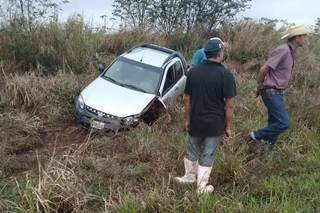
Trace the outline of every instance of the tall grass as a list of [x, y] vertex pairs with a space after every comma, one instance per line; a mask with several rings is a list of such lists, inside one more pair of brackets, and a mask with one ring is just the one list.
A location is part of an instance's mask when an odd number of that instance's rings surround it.
[[2, 46], [2, 50], [0, 56], [3, 60], [14, 61], [20, 71], [28, 71], [36, 69], [45, 74], [51, 73], [61, 69], [78, 73], [84, 72], [88, 65], [96, 60], [95, 55], [98, 47], [102, 38], [102, 34], [98, 32], [94, 32], [92, 28], [84, 22], [82, 17], [75, 16], [68, 19], [67, 22], [62, 24], [54, 22], [44, 25], [39, 25], [32, 32], [20, 30], [23, 28], [16, 23], [12, 22], [0, 35], [5, 42], [1, 44]]
[[84, 85], [80, 82], [86, 82], [93, 77], [86, 75], [87, 80], [72, 73], [67, 73], [60, 71], [53, 76], [45, 77], [34, 72], [22, 74], [13, 74], [7, 77], [5, 84], [4, 84], [2, 100], [5, 107], [12, 108], [18, 110], [23, 110], [48, 117], [60, 116], [58, 114], [59, 112], [63, 118], [63, 114], [68, 114], [72, 111], [75, 99]]
[[32, 177], [27, 177], [25, 185], [21, 185], [17, 182], [20, 199], [19, 203], [12, 207], [18, 212], [79, 212], [85, 209], [84, 206], [91, 200], [101, 199], [96, 196], [87, 193], [83, 188], [82, 182], [75, 172], [75, 167], [77, 167], [77, 163], [72, 156], [66, 156], [57, 159], [52, 157], [44, 169], [39, 162], [39, 171], [37, 183]]
[[[211, 34], [205, 33], [200, 27], [187, 34], [178, 29], [173, 33], [169, 35], [158, 32], [153, 32], [141, 29], [135, 29], [129, 30], [123, 29], [113, 33], [109, 33], [103, 30], [96, 29], [85, 23], [82, 16], [72, 16], [64, 23], [53, 22], [36, 26], [35, 30], [31, 32], [23, 30], [23, 27], [13, 21], [1, 32], [0, 37], [1, 41], [0, 46], [2, 50], [0, 56], [4, 61], [13, 61], [19, 71], [28, 71], [36, 69], [42, 73], [53, 73], [60, 69], [77, 73], [81, 73], [85, 72], [89, 65], [106, 62], [106, 58], [120, 54], [137, 44], [146, 42], [158, 44], [164, 46], [181, 51], [190, 59], [194, 49], [201, 47], [206, 40], [210, 37], [221, 35], [226, 41], [230, 42], [232, 47], [230, 53], [231, 59], [244, 63], [254, 60], [261, 60], [265, 58], [270, 50], [278, 43], [279, 32], [274, 29], [272, 25], [261, 22], [245, 21], [226, 24], [215, 32]], [[313, 48], [316, 53], [317, 48]]]
[[231, 59], [241, 63], [253, 62], [251, 61], [254, 60], [258, 62], [262, 61], [267, 58], [269, 53], [276, 45], [280, 43], [279, 36], [280, 38], [280, 33], [274, 29], [272, 25], [258, 23], [251, 21], [243, 21], [241, 22], [225, 26], [223, 30], [224, 36], [226, 41], [230, 41], [231, 45], [231, 50], [230, 55]]

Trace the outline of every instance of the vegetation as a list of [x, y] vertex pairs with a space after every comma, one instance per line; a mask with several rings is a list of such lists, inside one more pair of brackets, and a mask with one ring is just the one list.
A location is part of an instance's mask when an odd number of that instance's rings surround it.
[[206, 1], [190, 0], [172, 0], [168, 1], [160, 0], [115, 0], [113, 5], [114, 7], [113, 15], [119, 18], [123, 23], [125, 27], [143, 28], [147, 27], [154, 31], [155, 30], [161, 31], [169, 34], [177, 30], [181, 30], [189, 32], [196, 27], [202, 26], [202, 30], [210, 32], [216, 28], [219, 25], [234, 18], [237, 13], [248, 7], [248, 3], [252, 0], [210, 0]]
[[183, 31], [170, 34], [163, 33], [143, 32], [139, 29], [124, 30], [114, 33], [95, 31], [83, 21], [82, 17], [72, 17], [65, 23], [50, 22], [36, 25], [33, 33], [25, 33], [16, 22], [5, 23], [0, 32], [0, 168], [0, 212], [320, 212], [320, 186], [320, 88], [319, 35], [315, 34], [309, 38], [309, 45], [299, 51], [292, 82], [286, 93], [287, 105], [292, 117], [292, 124], [290, 130], [280, 138], [280, 142], [275, 152], [270, 155], [261, 154], [266, 145], [262, 143], [256, 150], [250, 150], [242, 139], [243, 133], [263, 126], [266, 122], [265, 109], [260, 100], [254, 98], [255, 80], [258, 68], [268, 54], [279, 42], [280, 32], [274, 29], [270, 23], [249, 21], [229, 23], [220, 27], [219, 32], [232, 45], [225, 63], [235, 75], [238, 88], [238, 95], [236, 99], [235, 117], [230, 151], [219, 149], [210, 182], [216, 188], [212, 195], [198, 196], [194, 185], [180, 186], [173, 181], [174, 176], [183, 174], [183, 159], [185, 152], [186, 134], [183, 130], [183, 118], [182, 103], [178, 102], [172, 105], [167, 113], [151, 127], [142, 124], [128, 132], [121, 132], [118, 136], [108, 137], [75, 125], [73, 118], [74, 99], [87, 84], [98, 75], [97, 64], [103, 62], [108, 64], [120, 53], [141, 42], [150, 42], [179, 50], [189, 59], [195, 49], [199, 47], [211, 34], [193, 28], [189, 33]]

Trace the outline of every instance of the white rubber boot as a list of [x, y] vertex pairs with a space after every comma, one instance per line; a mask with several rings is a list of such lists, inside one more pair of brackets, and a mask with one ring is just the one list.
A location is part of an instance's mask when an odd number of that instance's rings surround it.
[[175, 177], [175, 180], [179, 183], [192, 183], [196, 182], [197, 179], [196, 178], [198, 163], [197, 161], [191, 161], [186, 158], [184, 158], [185, 174], [183, 177]]
[[210, 193], [214, 191], [214, 187], [211, 185], [207, 185], [207, 184], [209, 180], [210, 175], [212, 167], [204, 167], [199, 165], [198, 168], [197, 180], [197, 184], [198, 190], [197, 189], [198, 194], [209, 193]]

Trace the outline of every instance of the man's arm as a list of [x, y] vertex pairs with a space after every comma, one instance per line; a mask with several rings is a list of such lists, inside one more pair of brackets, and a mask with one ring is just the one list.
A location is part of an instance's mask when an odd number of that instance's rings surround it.
[[189, 113], [190, 105], [190, 96], [186, 94], [185, 94], [183, 98], [184, 100], [185, 117], [185, 128], [188, 132], [189, 131], [190, 123]]
[[226, 98], [225, 111], [225, 136], [228, 137], [231, 135], [231, 130], [233, 114], [234, 102], [234, 98], [228, 98], [227, 100]]
[[267, 73], [269, 69], [268, 65], [266, 64], [265, 64], [261, 67], [258, 77], [258, 84], [262, 84], [264, 81]]
[[267, 74], [270, 70], [274, 70], [278, 67], [279, 63], [291, 52], [286, 48], [282, 48], [284, 47], [280, 46], [273, 51], [266, 62], [261, 68], [257, 79], [258, 83], [256, 93], [256, 97], [258, 97], [263, 86], [264, 81]]
[[257, 83], [258, 83], [256, 91], [256, 97], [258, 97], [260, 93], [261, 88], [262, 90], [263, 85], [266, 75], [270, 68], [269, 67], [267, 64], [264, 64], [261, 68], [258, 76]]

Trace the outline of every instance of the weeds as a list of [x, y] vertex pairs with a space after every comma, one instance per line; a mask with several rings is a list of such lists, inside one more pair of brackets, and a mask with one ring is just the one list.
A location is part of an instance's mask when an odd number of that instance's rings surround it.
[[34, 146], [35, 144], [39, 143], [39, 131], [42, 127], [42, 122], [39, 118], [35, 116], [31, 117], [30, 115], [23, 113], [13, 114], [15, 113], [7, 113], [5, 114], [0, 114], [0, 141], [1, 139], [0, 149], [4, 154], [15, 153], [19, 152], [23, 150], [27, 150]]
[[75, 173], [76, 160], [71, 156], [65, 156], [60, 159], [51, 158], [51, 159], [44, 169], [39, 163], [39, 170], [38, 179], [27, 177], [26, 182], [24, 185], [17, 184], [20, 201], [14, 208], [17, 212], [79, 212], [84, 209], [85, 204], [92, 200], [100, 199], [99, 197], [89, 194], [82, 190], [82, 184], [81, 180]]
[[2, 95], [3, 103], [7, 108], [12, 107], [19, 111], [20, 110], [27, 111], [34, 114], [51, 119], [63, 118], [72, 111], [75, 99], [79, 93], [82, 87], [80, 83], [81, 81], [76, 74], [59, 72], [56, 75], [45, 77], [35, 73], [28, 73], [21, 75], [16, 74], [8, 76], [3, 91], [4, 97]]

